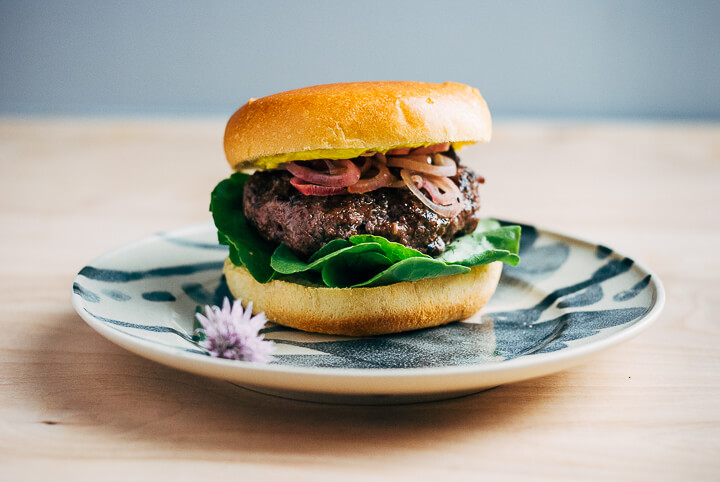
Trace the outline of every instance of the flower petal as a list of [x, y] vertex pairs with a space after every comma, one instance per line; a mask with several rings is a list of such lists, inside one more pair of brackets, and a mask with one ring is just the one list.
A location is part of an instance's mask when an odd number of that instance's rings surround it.
[[272, 354], [275, 350], [274, 343], [265, 339], [259, 332], [268, 320], [263, 312], [252, 316], [252, 302], [249, 302], [246, 309], [242, 308], [241, 300], [236, 300], [231, 304], [227, 297], [223, 299], [222, 308], [215, 306], [205, 306], [205, 316], [197, 312], [196, 317], [202, 327], [202, 331], [205, 335], [205, 339], [198, 344], [209, 351], [212, 356], [222, 358], [262, 363], [268, 363], [274, 359]]

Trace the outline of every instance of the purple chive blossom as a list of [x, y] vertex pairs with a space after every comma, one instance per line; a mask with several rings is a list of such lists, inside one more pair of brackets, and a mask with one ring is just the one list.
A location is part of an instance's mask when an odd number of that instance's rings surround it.
[[267, 321], [264, 312], [252, 317], [252, 302], [248, 303], [247, 309], [244, 310], [239, 300], [235, 300], [232, 305], [227, 297], [223, 301], [223, 307], [213, 306], [205, 306], [205, 315], [197, 313], [196, 317], [206, 338], [199, 343], [215, 357], [261, 363], [268, 363], [274, 359], [272, 354], [275, 350], [274, 343], [265, 339], [259, 332]]

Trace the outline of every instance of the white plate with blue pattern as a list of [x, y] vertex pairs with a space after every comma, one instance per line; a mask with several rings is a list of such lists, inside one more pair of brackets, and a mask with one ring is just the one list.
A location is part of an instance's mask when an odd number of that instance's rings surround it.
[[517, 267], [505, 266], [497, 292], [485, 308], [470, 319], [435, 328], [400, 334], [359, 338], [309, 334], [269, 323], [264, 331], [266, 338], [276, 342], [276, 360], [267, 365], [213, 358], [191, 339], [196, 306], [219, 304], [228, 293], [221, 271], [227, 248], [217, 245], [214, 226], [203, 225], [157, 234], [99, 256], [77, 274], [73, 284], [72, 302], [77, 312], [94, 329], [109, 340], [141, 356], [189, 372], [223, 379], [251, 390], [297, 399], [338, 403], [404, 403], [452, 398], [496, 386], [546, 375], [574, 366], [600, 351], [625, 340], [647, 327], [663, 309], [665, 295], [660, 279], [644, 267], [610, 248], [524, 225], [520, 250], [521, 262]]

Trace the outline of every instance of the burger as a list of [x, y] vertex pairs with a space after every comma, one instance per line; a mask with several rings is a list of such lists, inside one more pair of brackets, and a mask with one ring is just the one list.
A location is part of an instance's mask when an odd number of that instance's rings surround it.
[[457, 83], [387, 82], [334, 83], [292, 90], [249, 101], [230, 118], [225, 131], [224, 148], [228, 162], [236, 172], [218, 184], [212, 193], [210, 206], [220, 243], [230, 247], [223, 271], [231, 294], [278, 324], [312, 332], [356, 336], [386, 334], [437, 326], [469, 317], [483, 307], [497, 288], [503, 263], [517, 264], [520, 228], [480, 218], [479, 187], [485, 180], [460, 162], [457, 152], [467, 145], [491, 140], [491, 116], [479, 90]]

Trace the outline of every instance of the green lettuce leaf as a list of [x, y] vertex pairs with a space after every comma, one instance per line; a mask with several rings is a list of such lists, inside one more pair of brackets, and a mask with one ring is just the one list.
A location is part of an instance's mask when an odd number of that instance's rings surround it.
[[239, 266], [243, 265], [257, 281], [264, 283], [276, 278], [292, 278], [297, 276], [333, 287], [368, 287], [451, 275], [469, 272], [471, 267], [498, 261], [514, 265], [519, 262], [518, 252], [521, 232], [519, 226], [502, 226], [495, 220], [482, 220], [474, 232], [455, 239], [441, 256], [433, 258], [413, 249], [379, 236], [367, 235], [353, 235], [348, 240], [340, 239], [331, 241], [310, 256], [307, 262], [297, 257], [287, 246], [263, 240], [245, 218], [243, 210], [243, 187], [249, 175], [235, 172], [230, 178], [220, 182], [213, 192], [210, 206], [218, 233], [219, 243], [228, 245], [230, 261]]
[[364, 251], [366, 252], [350, 253], [344, 256], [331, 259], [323, 265], [321, 273], [323, 282], [328, 286], [338, 288], [360, 286], [367, 280], [375, 277], [389, 268], [394, 264], [384, 255], [374, 251]]
[[352, 244], [373, 243], [379, 244], [385, 254], [393, 263], [401, 261], [408, 258], [417, 257], [431, 258], [430, 256], [422, 253], [414, 249], [395, 242], [392, 242], [381, 236], [367, 235], [354, 235], [349, 238], [349, 240]]
[[292, 274], [312, 270], [320, 271], [326, 263], [337, 258], [346, 260], [360, 253], [369, 252], [382, 253], [382, 248], [380, 244], [376, 243], [363, 243], [361, 244], [347, 246], [327, 252], [324, 256], [313, 256], [310, 262], [306, 263], [299, 259], [287, 246], [282, 244], [277, 247], [271, 258], [271, 267], [277, 272], [281, 274]]
[[231, 177], [220, 182], [212, 192], [210, 208], [214, 222], [218, 230], [218, 236], [220, 244], [227, 244], [229, 248], [229, 256], [232, 262], [238, 266], [244, 265], [256, 280], [263, 283], [270, 281], [274, 275], [274, 271], [270, 265], [270, 259], [276, 246], [262, 239], [248, 223], [243, 212], [243, 191], [244, 185], [249, 175], [242, 173], [235, 173]]
[[353, 244], [349, 241], [344, 239], [337, 239], [329, 242], [324, 246], [317, 251], [309, 258], [309, 262], [312, 262], [329, 254], [340, 249], [351, 246]]
[[499, 222], [492, 220], [483, 220], [473, 233], [458, 238], [449, 244], [445, 252], [436, 259], [443, 262], [459, 264], [470, 267], [500, 261], [514, 266], [518, 264], [519, 260], [518, 252], [521, 233], [521, 228], [517, 225], [501, 227]]
[[418, 257], [407, 258], [396, 263], [366, 281], [356, 283], [349, 287], [368, 287], [385, 285], [405, 281], [411, 282], [426, 278], [432, 278], [470, 272], [470, 268], [457, 264], [451, 264], [442, 262], [432, 258]]

